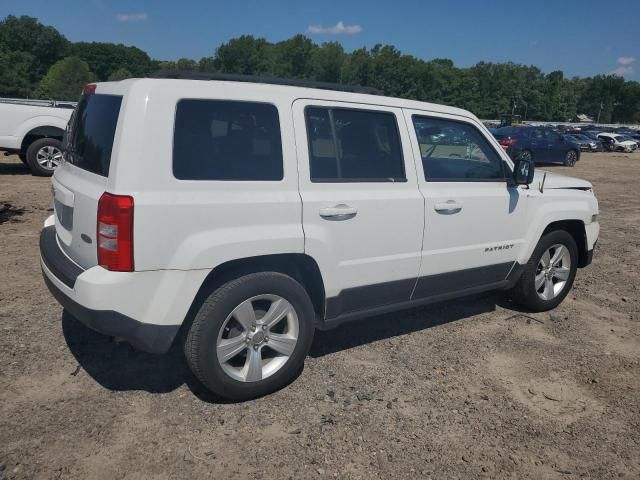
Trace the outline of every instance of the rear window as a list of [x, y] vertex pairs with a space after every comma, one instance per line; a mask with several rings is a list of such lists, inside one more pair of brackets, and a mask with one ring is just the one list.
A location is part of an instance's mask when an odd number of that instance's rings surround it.
[[271, 181], [283, 180], [283, 162], [280, 126], [277, 108], [273, 104], [250, 102], [214, 100], [186, 99], [178, 102], [175, 121], [173, 155], [173, 171], [175, 178], [183, 180]]
[[66, 161], [80, 168], [102, 176], [108, 176], [115, 133], [123, 96], [98, 94], [84, 95], [76, 108], [65, 136], [65, 157]]

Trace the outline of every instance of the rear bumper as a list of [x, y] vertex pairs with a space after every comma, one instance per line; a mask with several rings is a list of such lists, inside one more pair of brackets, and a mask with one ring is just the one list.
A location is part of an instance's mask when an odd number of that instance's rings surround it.
[[51, 281], [43, 267], [43, 274], [45, 283], [54, 297], [72, 316], [91, 329], [105, 335], [123, 338], [135, 348], [142, 351], [158, 354], [167, 353], [179, 329], [180, 325], [160, 325], [144, 324], [118, 312], [103, 310], [93, 310], [82, 305], [73, 300], [68, 296]]
[[40, 239], [41, 266], [45, 282], [54, 297], [71, 314], [88, 327], [105, 335], [121, 337], [140, 350], [152, 353], [165, 353], [170, 347], [208, 271], [204, 270], [183, 271], [165, 270], [142, 272], [112, 272], [98, 266], [84, 270], [74, 263], [60, 248], [54, 226], [43, 228]]

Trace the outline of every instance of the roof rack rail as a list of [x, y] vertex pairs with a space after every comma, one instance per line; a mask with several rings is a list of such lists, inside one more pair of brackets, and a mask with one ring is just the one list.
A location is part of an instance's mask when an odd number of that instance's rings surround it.
[[165, 70], [161, 70], [150, 75], [150, 78], [177, 79], [242, 82], [292, 86], [357, 93], [376, 95], [383, 95], [383, 92], [375, 88], [352, 85], [348, 85], [307, 80], [283, 78], [272, 76], [247, 75], [235, 74], [180, 71]]

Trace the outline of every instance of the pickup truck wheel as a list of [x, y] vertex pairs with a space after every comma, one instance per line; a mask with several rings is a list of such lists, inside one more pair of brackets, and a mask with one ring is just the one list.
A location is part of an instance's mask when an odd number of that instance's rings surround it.
[[528, 262], [525, 266], [521, 277], [517, 284], [511, 292], [512, 299], [517, 303], [532, 311], [539, 312], [552, 309], [561, 303], [571, 289], [577, 270], [578, 256], [576, 243], [573, 238], [568, 232], [560, 230], [550, 232], [542, 237]]
[[574, 150], [570, 150], [566, 152], [564, 164], [566, 166], [574, 167], [577, 161], [578, 155], [578, 153]]
[[34, 175], [41, 176], [51, 176], [57, 166], [59, 166], [62, 160], [62, 142], [53, 138], [41, 138], [33, 142], [28, 148], [26, 154], [26, 162]]
[[199, 310], [188, 333], [185, 345], [185, 354], [189, 365], [196, 377], [211, 391], [224, 398], [240, 401], [262, 396], [284, 387], [296, 378], [302, 368], [313, 338], [314, 330], [314, 310], [305, 289], [295, 280], [284, 274], [272, 272], [261, 272], [244, 276], [223, 285], [211, 293]]

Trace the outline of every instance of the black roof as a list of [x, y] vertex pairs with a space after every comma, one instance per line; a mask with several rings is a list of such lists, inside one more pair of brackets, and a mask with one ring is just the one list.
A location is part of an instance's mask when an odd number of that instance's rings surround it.
[[283, 78], [271, 76], [261, 76], [218, 73], [192, 72], [182, 71], [160, 70], [151, 75], [150, 78], [179, 79], [199, 80], [208, 81], [226, 81], [256, 83], [292, 86], [357, 93], [377, 95], [383, 95], [383, 92], [373, 87], [367, 87], [315, 81], [311, 80], [307, 80]]

